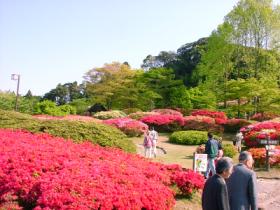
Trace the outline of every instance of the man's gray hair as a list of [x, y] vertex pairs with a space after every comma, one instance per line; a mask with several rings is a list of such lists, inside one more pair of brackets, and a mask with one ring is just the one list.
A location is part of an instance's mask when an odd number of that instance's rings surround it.
[[239, 157], [239, 161], [241, 162], [251, 159], [252, 157], [251, 153], [248, 152], [248, 151], [244, 151], [240, 153]]
[[229, 169], [233, 166], [233, 162], [231, 158], [227, 157], [224, 157], [222, 158], [217, 161], [216, 170], [217, 174], [221, 174], [225, 171]]

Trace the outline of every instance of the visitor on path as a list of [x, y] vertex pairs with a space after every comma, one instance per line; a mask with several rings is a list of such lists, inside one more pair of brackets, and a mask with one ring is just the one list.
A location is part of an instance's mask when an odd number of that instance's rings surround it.
[[241, 131], [238, 131], [236, 135], [233, 143], [236, 147], [239, 153], [240, 151], [241, 153], [241, 146], [243, 138], [243, 135]]
[[207, 168], [205, 176], [205, 178], [208, 178], [209, 176], [210, 170], [212, 175], [212, 176], [216, 173], [215, 166], [215, 160], [217, 157], [219, 148], [219, 144], [217, 140], [214, 139], [212, 134], [210, 133], [208, 133], [208, 139], [205, 145], [205, 152], [207, 155]]
[[205, 210], [230, 210], [228, 194], [226, 182], [225, 181], [230, 175], [232, 173], [233, 165], [231, 158], [225, 157], [217, 161], [216, 174], [208, 179], [205, 184], [202, 195], [202, 209]]
[[253, 164], [253, 160], [252, 156], [249, 152], [245, 151], [244, 151], [240, 153], [239, 158], [239, 164], [238, 164], [234, 167], [233, 172], [229, 179], [227, 181], [228, 190], [229, 196], [229, 200], [230, 206], [232, 210], [257, 210], [257, 198], [256, 179], [256, 175], [254, 171], [252, 169]]
[[157, 153], [157, 149], [156, 149], [158, 137], [158, 132], [154, 130], [154, 127], [152, 127], [149, 133], [150, 136], [152, 140], [152, 156], [155, 157], [156, 157]]
[[144, 148], [145, 157], [151, 158], [152, 156], [152, 140], [149, 134], [149, 131], [146, 131], [144, 134], [144, 140], [143, 144]]

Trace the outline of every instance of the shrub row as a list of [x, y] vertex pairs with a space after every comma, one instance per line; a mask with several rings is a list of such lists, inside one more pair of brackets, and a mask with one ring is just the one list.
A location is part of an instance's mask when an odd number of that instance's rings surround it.
[[0, 110], [0, 128], [5, 128], [22, 129], [37, 133], [41, 132], [48, 133], [54, 136], [62, 137], [68, 139], [72, 139], [76, 142], [82, 142], [88, 140], [92, 142], [98, 144], [102, 146], [114, 147], [122, 149], [129, 152], [135, 152], [136, 148], [132, 141], [127, 138], [125, 134], [124, 134], [116, 128], [106, 125], [98, 123], [92, 122], [85, 122], [64, 120], [41, 120], [32, 118], [32, 116], [15, 112], [7, 111]]

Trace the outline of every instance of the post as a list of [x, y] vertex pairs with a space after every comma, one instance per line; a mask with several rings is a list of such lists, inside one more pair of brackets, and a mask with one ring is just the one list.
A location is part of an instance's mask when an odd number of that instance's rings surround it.
[[11, 77], [12, 80], [17, 80], [17, 87], [16, 98], [15, 107], [15, 111], [18, 111], [18, 105], [19, 91], [20, 77], [20, 75], [18, 74], [12, 74]]
[[270, 170], [269, 157], [270, 142], [270, 137], [268, 133], [267, 138], [266, 153], [266, 170], [269, 171]]

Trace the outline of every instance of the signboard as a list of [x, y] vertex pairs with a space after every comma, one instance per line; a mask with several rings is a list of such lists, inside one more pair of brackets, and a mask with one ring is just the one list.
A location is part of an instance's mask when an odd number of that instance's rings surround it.
[[207, 168], [207, 154], [199, 154], [195, 153], [194, 156], [194, 171], [205, 172], [206, 172]]
[[259, 143], [265, 145], [278, 145], [279, 141], [278, 140], [274, 140], [270, 139], [271, 140], [263, 139], [259, 139]]

